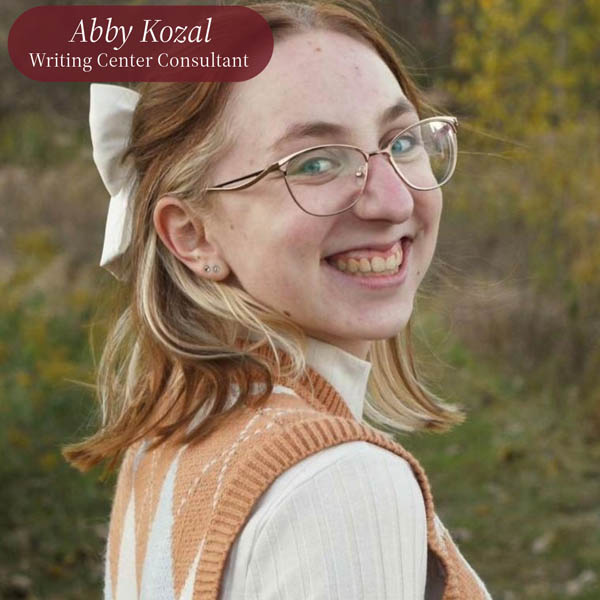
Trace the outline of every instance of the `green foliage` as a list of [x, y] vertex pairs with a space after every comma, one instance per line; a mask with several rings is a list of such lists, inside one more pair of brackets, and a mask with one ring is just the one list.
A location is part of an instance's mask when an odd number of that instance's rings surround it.
[[600, 10], [597, 2], [560, 0], [445, 0], [440, 7], [452, 24], [452, 72], [436, 82], [448, 90], [461, 118], [459, 165], [454, 179], [445, 191], [448, 218], [464, 222], [464, 230], [481, 231], [488, 243], [500, 239], [508, 252], [513, 242], [524, 247], [515, 264], [506, 266], [517, 271], [523, 286], [529, 287], [546, 303], [552, 303], [565, 319], [562, 330], [556, 333], [566, 339], [556, 373], [558, 381], [579, 381], [590, 395], [590, 410], [600, 390], [600, 349], [596, 341], [600, 324], [597, 308], [600, 304], [600, 197], [596, 192], [600, 178], [600, 150], [597, 139], [600, 128], [600, 72], [597, 67], [600, 56]]
[[[497, 356], [485, 357], [470, 352], [452, 331], [452, 325], [442, 317], [446, 297], [436, 297], [418, 312], [419, 347], [422, 353], [424, 344], [437, 355], [437, 384], [446, 400], [466, 406], [469, 419], [445, 435], [420, 433], [401, 436], [398, 441], [419, 458], [429, 476], [438, 513], [470, 563], [486, 582], [493, 597], [553, 600], [595, 598], [600, 591], [600, 578], [594, 576], [600, 563], [600, 547], [597, 534], [600, 523], [597, 506], [600, 489], [600, 442], [598, 437], [586, 437], [584, 422], [588, 410], [577, 388], [566, 386], [552, 393], [543, 378], [530, 377], [499, 362]], [[548, 374], [543, 365], [539, 365], [539, 375]], [[527, 556], [527, 568], [522, 567], [523, 556]]]
[[521, 138], [531, 133], [545, 132], [551, 126], [585, 112], [595, 112], [600, 106], [600, 73], [597, 68], [600, 52], [597, 35], [600, 25], [598, 3], [592, 0], [573, 2], [568, 0], [446, 0], [442, 8], [452, 17], [454, 48], [452, 60], [454, 71], [453, 78], [445, 83], [452, 96], [476, 118], [479, 125], [502, 131], [504, 135]]
[[99, 483], [97, 474], [82, 475], [66, 464], [60, 453], [61, 445], [91, 433], [92, 391], [74, 382], [90, 381], [92, 375], [86, 327], [95, 305], [95, 299], [89, 291], [70, 288], [59, 298], [51, 298], [31, 285], [56, 256], [54, 244], [46, 232], [36, 232], [19, 238], [16, 245], [21, 264], [9, 279], [0, 283], [0, 454], [3, 458], [0, 464], [0, 505], [0, 527], [4, 533], [0, 545], [0, 598], [87, 598], [91, 588], [100, 589], [103, 572], [102, 558], [112, 485]]
[[48, 116], [38, 112], [29, 111], [14, 115], [7, 115], [0, 119], [0, 162], [32, 166], [37, 164], [46, 166], [60, 164], [77, 156], [80, 149], [87, 139], [87, 133], [80, 124], [63, 123], [61, 128], [49, 122]]

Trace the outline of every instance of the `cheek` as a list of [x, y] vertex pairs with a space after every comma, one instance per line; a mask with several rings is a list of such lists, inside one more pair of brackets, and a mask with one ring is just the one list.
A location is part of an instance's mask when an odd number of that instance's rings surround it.
[[257, 246], [252, 255], [259, 256], [260, 272], [247, 272], [247, 282], [253, 292], [262, 300], [282, 310], [286, 308], [296, 314], [298, 307], [307, 304], [307, 295], [315, 288], [319, 274], [322, 236], [318, 226], [303, 219], [302, 215], [294, 215], [294, 219], [289, 221], [278, 221], [278, 227], [269, 227], [267, 236]]
[[315, 221], [318, 218], [307, 214], [305, 219], [301, 214], [286, 230], [285, 236], [282, 243], [290, 254], [292, 258], [300, 264], [304, 264], [308, 267], [310, 266], [309, 262], [319, 260], [324, 238], [326, 233], [323, 229], [323, 224]]
[[242, 252], [233, 268], [244, 290], [258, 300], [278, 310], [287, 311], [288, 316], [297, 315], [307, 301], [307, 293], [311, 293], [316, 284], [317, 268], [319, 264], [319, 251], [307, 248], [306, 238], [294, 231], [286, 230], [288, 235], [276, 234], [270, 231], [267, 239], [251, 241], [247, 251]]
[[426, 192], [419, 192], [419, 196], [415, 196], [415, 215], [421, 228], [420, 241], [414, 248], [414, 259], [416, 284], [419, 285], [429, 268], [435, 252], [441, 216], [442, 206], [442, 195], [439, 189]]
[[324, 237], [323, 224], [313, 222], [317, 218], [302, 212], [293, 204], [285, 214], [281, 210], [278, 218], [273, 219], [273, 213], [263, 215], [260, 220], [260, 228], [263, 233], [261, 239], [257, 241], [256, 252], [263, 252], [276, 262], [276, 268], [284, 264], [288, 267], [296, 268], [302, 266], [310, 267], [310, 261], [318, 262]]
[[305, 285], [314, 267], [319, 265], [323, 240], [329, 227], [327, 223], [315, 222], [316, 218], [301, 212], [287, 197], [278, 198], [277, 210], [269, 201], [269, 206], [262, 198], [255, 197], [244, 200], [249, 208], [242, 210], [223, 210], [219, 216], [217, 235], [224, 256], [244, 288], [250, 293], [256, 293], [260, 290], [261, 297], [270, 290], [278, 295], [287, 296], [298, 293], [298, 287]]
[[414, 201], [415, 211], [419, 219], [422, 223], [426, 232], [436, 234], [440, 223], [443, 202], [440, 188], [434, 190], [423, 192], [419, 192], [415, 193]]

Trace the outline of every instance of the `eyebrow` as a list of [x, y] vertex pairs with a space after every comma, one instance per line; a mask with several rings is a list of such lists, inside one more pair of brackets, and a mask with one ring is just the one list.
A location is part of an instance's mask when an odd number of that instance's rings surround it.
[[[314, 121], [310, 122], [303, 122], [290, 125], [281, 136], [268, 148], [268, 152], [275, 152], [285, 144], [296, 139], [343, 135], [349, 133], [349, 129], [342, 125], [324, 121]], [[384, 110], [381, 114], [378, 120], [378, 125], [381, 127], [387, 123], [407, 113], [417, 113], [416, 109], [410, 102], [405, 99], [401, 98], [393, 105]]]

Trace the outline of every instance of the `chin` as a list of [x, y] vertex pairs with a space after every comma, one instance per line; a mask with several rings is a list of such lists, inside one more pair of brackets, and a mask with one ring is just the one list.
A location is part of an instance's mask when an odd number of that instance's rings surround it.
[[396, 318], [392, 321], [382, 322], [369, 322], [368, 320], [354, 327], [350, 330], [345, 331], [339, 336], [348, 339], [367, 340], [371, 341], [382, 340], [395, 337], [405, 329], [410, 317], [410, 312], [406, 318]]

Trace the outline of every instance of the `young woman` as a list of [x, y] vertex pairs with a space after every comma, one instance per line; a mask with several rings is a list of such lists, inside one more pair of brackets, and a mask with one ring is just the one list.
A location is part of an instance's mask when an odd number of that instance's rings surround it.
[[423, 114], [428, 107], [383, 33], [374, 8], [364, 2], [268, 3], [252, 5], [271, 25], [275, 42], [272, 60], [258, 76], [242, 83], [144, 84], [138, 93], [118, 86], [92, 86], [91, 122], [95, 161], [112, 196], [102, 264], [128, 283], [131, 295], [107, 342], [98, 375], [104, 422], [96, 436], [68, 449], [66, 456], [83, 470], [107, 458], [112, 468], [122, 457], [111, 516], [106, 556], [105, 599], [239, 599], [482, 599], [491, 597], [436, 515], [427, 477], [417, 460], [383, 431], [445, 430], [465, 418], [457, 408], [443, 403], [418, 382], [412, 360], [409, 333], [415, 295], [434, 255], [442, 207], [441, 186], [450, 179], [456, 163], [456, 118]]

